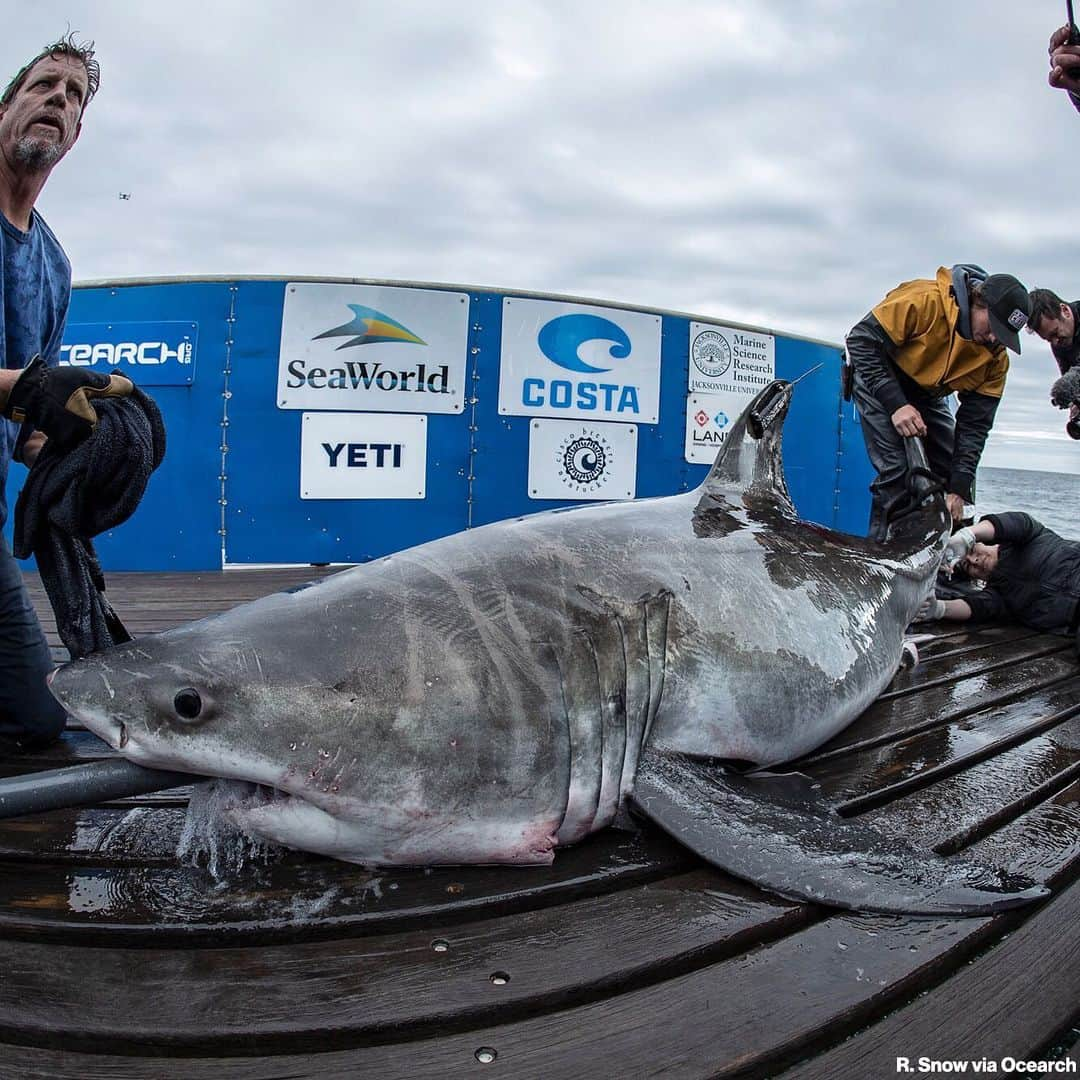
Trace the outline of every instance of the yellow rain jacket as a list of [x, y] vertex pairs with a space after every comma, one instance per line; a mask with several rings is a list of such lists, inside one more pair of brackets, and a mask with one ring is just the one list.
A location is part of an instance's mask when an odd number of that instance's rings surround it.
[[952, 392], [972, 391], [996, 398], [1003, 394], [1009, 363], [1006, 348], [1002, 345], [993, 351], [961, 336], [957, 328], [961, 311], [951, 291], [952, 275], [948, 268], [941, 267], [933, 280], [920, 279], [899, 284], [871, 312], [897, 348], [893, 363], [933, 396], [946, 396]]

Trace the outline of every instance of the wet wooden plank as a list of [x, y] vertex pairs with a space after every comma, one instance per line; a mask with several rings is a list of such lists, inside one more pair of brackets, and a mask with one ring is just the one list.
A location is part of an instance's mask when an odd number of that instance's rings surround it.
[[[989, 920], [909, 920], [834, 914], [776, 901], [706, 870], [663, 837], [644, 837], [636, 854], [612, 833], [558, 855], [551, 871], [472, 868], [375, 874], [301, 853], [251, 872], [244, 885], [222, 896], [204, 871], [176, 865], [170, 853], [183, 809], [166, 803], [46, 815], [50, 822], [0, 828], [0, 971], [0, 1061], [31, 1076], [475, 1076], [479, 1046], [497, 1050], [486, 1071], [510, 1076], [771, 1075], [801, 1057], [824, 1070], [844, 1037], [861, 1028], [871, 1034], [888, 1012], [957, 983], [971, 957], [1010, 928], [1031, 926], [1027, 911]], [[1079, 684], [1070, 642], [1011, 627], [951, 630], [922, 645], [923, 665], [898, 677], [886, 698], [805, 765], [854, 795], [931, 770], [1024, 729], [1034, 704], [1076, 700]], [[972, 854], [1060, 883], [1077, 872], [1077, 782], [1054, 788], [1076, 758], [1077, 728], [1062, 724], [900, 796], [885, 810], [907, 834], [930, 843], [1028, 797], [1042, 796], [973, 838]], [[109, 575], [112, 602], [131, 601], [129, 624], [154, 629], [288, 586], [289, 574], [268, 578], [262, 570], [243, 582], [225, 575]], [[967, 999], [1007, 1016], [1012, 998], [999, 971], [996, 987], [966, 986]], [[49, 761], [83, 761], [103, 751], [83, 732]], [[969, 1032], [960, 1007], [953, 1011], [957, 1038]], [[430, 950], [436, 933], [452, 944], [447, 954]], [[492, 983], [493, 969], [510, 973], [509, 983]], [[1054, 962], [1035, 948], [1030, 954], [1038, 965]], [[289, 572], [310, 580], [312, 567]]]
[[828, 1053], [784, 1074], [785, 1080], [863, 1080], [867, 1077], [896, 1075], [896, 1055], [951, 1060], [985, 1057], [999, 1061], [1008, 1056], [1026, 1060], [1076, 1018], [1080, 999], [1080, 881], [987, 952], [954, 973], [947, 981]]
[[[988, 757], [1004, 756], [1012, 748], [1045, 736], [1052, 741], [1069, 737], [1069, 732], [1077, 730], [1072, 720], [1080, 707], [1080, 671], [1076, 676], [1042, 691], [1032, 691], [1023, 699], [985, 705], [980, 710], [904, 738], [828, 759], [800, 763], [799, 768], [821, 785], [823, 794], [846, 814], [881, 801], [890, 801], [948, 774], [972, 768]], [[1062, 755], [1062, 766], [1069, 764], [1067, 750]]]
[[918, 694], [876, 702], [853, 724], [820, 748], [795, 763], [793, 767], [803, 768], [834, 758], [842, 758], [850, 752], [892, 742], [905, 736], [959, 722], [986, 709], [1002, 707], [1015, 703], [1022, 705], [1030, 694], [1050, 691], [1057, 686], [1077, 680], [1080, 676], [1075, 661], [1068, 653], [1057, 650], [1046, 657], [1025, 663], [1019, 668], [999, 669], [989, 673], [978, 670], [966, 681], [924, 689]]
[[118, 752], [113, 750], [102, 740], [81, 728], [69, 728], [58, 741], [39, 749], [0, 760], [0, 775], [16, 775], [65, 767], [90, 761], [110, 759], [119, 756]]
[[[1075, 718], [1060, 728], [1042, 735], [959, 774], [945, 778], [926, 790], [860, 816], [863, 820], [884, 825], [888, 832], [907, 835], [915, 842], [933, 848], [963, 831], [975, 827], [988, 815], [1061, 776], [1076, 763], [1080, 755], [1069, 746], [1080, 732], [1080, 718]], [[1076, 856], [1068, 834], [1032, 833], [1032, 839], [1038, 839], [1042, 847], [1038, 862], [1047, 874], [1058, 874]], [[1004, 829], [1008, 822], [999, 822], [998, 830]], [[1023, 811], [1020, 821], [1033, 811]]]
[[1075, 643], [1070, 639], [1041, 634], [1002, 643], [989, 644], [969, 650], [958, 650], [936, 664], [899, 671], [889, 686], [879, 697], [879, 702], [886, 702], [910, 695], [924, 693], [925, 689], [953, 685], [974, 675], [995, 672], [1008, 673], [1035, 659], [1052, 655], [1069, 655], [1075, 658]]
[[[805, 907], [760, 897], [705, 869], [576, 903], [571, 926], [559, 905], [465, 924], [433, 934], [428, 928], [364, 939], [220, 950], [100, 949], [89, 969], [85, 949], [29, 943], [0, 942], [0, 1015], [3, 1026], [38, 1044], [99, 1052], [166, 1047], [176, 1054], [235, 1053], [238, 1046], [267, 1054], [428, 1037], [599, 1000], [743, 952], [805, 926], [811, 916]], [[240, 973], [249, 992], [235, 993]]]
[[1039, 632], [1017, 625], [982, 627], [973, 633], [970, 629], [926, 633], [921, 626], [913, 627], [910, 636], [917, 644], [919, 659], [919, 667], [925, 676], [934, 662], [977, 651], [984, 651], [989, 648], [996, 649], [1003, 645], [1021, 641], [1037, 636]]
[[[496, 1055], [486, 1074], [518, 1078], [663, 1075], [667, 1077], [770, 1075], [791, 1057], [886, 1008], [892, 1000], [961, 961], [995, 929], [987, 920], [919, 921], [850, 915], [831, 918], [748, 954], [583, 1005], [543, 1012], [527, 1018], [424, 1039], [391, 1042], [325, 1052], [248, 1059], [233, 1057], [166, 1059], [3, 1046], [0, 1055], [15, 1068], [33, 1066], [41, 1077], [127, 1077], [145, 1075], [167, 1078], [343, 1077], [369, 1074], [383, 1079], [476, 1076], [480, 1048], [490, 1048]], [[881, 933], [890, 933], [891, 949], [878, 947]]]
[[101, 806], [54, 811], [44, 814], [0, 821], [0, 861], [104, 867], [112, 865], [176, 866], [176, 851], [187, 815], [186, 797], [179, 796], [174, 806], [144, 805]]
[[1063, 791], [1011, 821], [1000, 826], [985, 837], [962, 849], [973, 859], [1008, 868], [1042, 882], [1052, 882], [1066, 875], [1080, 863], [1080, 782], [1075, 782]]
[[[278, 568], [242, 569], [196, 573], [111, 573], [106, 575], [106, 595], [131, 633], [136, 635], [157, 632], [227, 610], [241, 603], [318, 580], [340, 571], [346, 567], [295, 566]], [[23, 571], [27, 588], [55, 658], [67, 659], [56, 630], [55, 620], [38, 573]]]
[[117, 864], [117, 859], [40, 865], [32, 862], [0, 863], [0, 937], [108, 945], [210, 945], [216, 943], [265, 942], [381, 932], [416, 926], [443, 926], [456, 921], [562, 903], [617, 890], [684, 871], [699, 862], [656, 830], [627, 833], [609, 829], [560, 852], [550, 867], [454, 867], [370, 871], [358, 866], [300, 852], [278, 861], [248, 865], [228, 888], [219, 888], [203, 867]]

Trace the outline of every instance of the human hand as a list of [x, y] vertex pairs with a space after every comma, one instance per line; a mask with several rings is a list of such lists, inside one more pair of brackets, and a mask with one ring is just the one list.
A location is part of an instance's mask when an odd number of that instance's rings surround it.
[[912, 622], [936, 621], [943, 618], [946, 610], [945, 601], [937, 599], [935, 595], [931, 594], [925, 599], [913, 618]]
[[955, 493], [946, 493], [946, 507], [952, 519], [957, 522], [963, 521], [964, 516], [964, 510], [966, 503], [965, 499], [961, 496]]
[[1080, 94], [1080, 44], [1070, 44], [1071, 28], [1067, 25], [1057, 29], [1051, 36], [1048, 49], [1050, 66], [1049, 83], [1052, 87]]
[[971, 528], [964, 527], [952, 535], [947, 543], [943, 557], [943, 565], [950, 576], [958, 563], [972, 552], [977, 539]]
[[891, 421], [898, 434], [905, 437], [914, 436], [926, 436], [927, 428], [919, 411], [913, 406], [909, 404], [901, 407], [891, 414]]
[[21, 454], [23, 464], [28, 467], [32, 467], [36, 460], [47, 439], [43, 432], [39, 431], [34, 431], [23, 443]]
[[22, 372], [11, 388], [3, 405], [2, 415], [19, 423], [29, 422], [64, 449], [89, 437], [97, 423], [97, 415], [91, 403], [94, 397], [124, 397], [132, 392], [133, 384], [126, 376], [91, 371], [85, 368], [68, 366], [52, 368], [36, 355]]

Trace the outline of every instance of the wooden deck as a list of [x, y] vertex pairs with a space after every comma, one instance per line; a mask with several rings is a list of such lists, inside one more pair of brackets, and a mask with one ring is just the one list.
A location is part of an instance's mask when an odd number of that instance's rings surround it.
[[[862, 719], [800, 765], [846, 813], [893, 819], [919, 840], [1023, 871], [1053, 887], [1054, 897], [1032, 909], [976, 920], [859, 915], [782, 901], [717, 873], [655, 830], [604, 833], [558, 855], [550, 869], [452, 869], [374, 872], [300, 853], [244, 869], [222, 888], [203, 870], [179, 864], [174, 853], [185, 813], [186, 790], [0, 824], [0, 1076], [53, 1078], [494, 1077], [783, 1076], [787, 1078], [873, 1078], [897, 1076], [896, 1059], [1030, 1059], [1080, 1023], [1080, 673], [1070, 641], [1011, 628], [945, 634], [923, 646], [921, 666], [902, 675]], [[318, 570], [110, 576], [110, 597], [133, 633], [157, 630], [311, 578]], [[59, 749], [32, 759], [0, 762], [6, 775], [109, 755], [88, 733], [73, 730]]]

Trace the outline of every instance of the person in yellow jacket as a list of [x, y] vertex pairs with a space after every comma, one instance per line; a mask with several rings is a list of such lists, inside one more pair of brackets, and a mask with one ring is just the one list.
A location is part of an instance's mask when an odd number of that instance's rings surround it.
[[[930, 468], [945, 488], [948, 508], [955, 522], [963, 519], [964, 505], [972, 500], [976, 470], [1004, 388], [1009, 364], [1006, 348], [1020, 354], [1019, 334], [1032, 310], [1028, 291], [1014, 276], [1003, 274], [987, 275], [980, 267], [964, 264], [938, 270], [935, 278], [909, 281], [897, 286], [852, 329], [845, 342], [852, 372], [852, 390], [870, 460], [877, 474], [870, 486], [872, 499], [869, 536], [882, 541], [887, 535], [890, 513], [905, 498], [907, 466], [903, 437], [915, 435], [924, 437]], [[954, 419], [946, 398], [956, 392], [960, 403]]]

